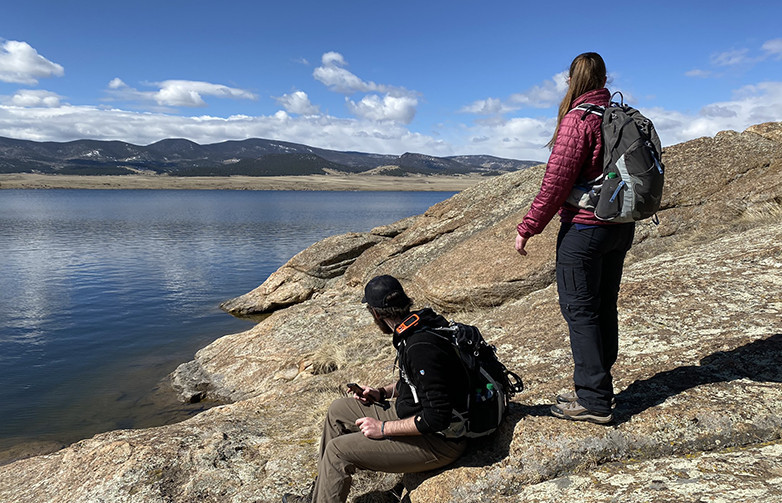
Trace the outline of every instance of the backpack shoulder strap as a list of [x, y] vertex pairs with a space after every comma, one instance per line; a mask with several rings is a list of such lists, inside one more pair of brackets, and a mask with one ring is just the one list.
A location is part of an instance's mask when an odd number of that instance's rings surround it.
[[587, 103], [583, 103], [573, 108], [572, 110], [581, 110], [585, 112], [581, 115], [581, 120], [584, 120], [590, 113], [602, 117], [605, 111], [605, 107], [598, 105]]

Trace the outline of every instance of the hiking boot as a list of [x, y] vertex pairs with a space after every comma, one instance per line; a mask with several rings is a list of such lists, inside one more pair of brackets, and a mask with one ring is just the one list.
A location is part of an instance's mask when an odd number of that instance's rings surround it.
[[556, 417], [569, 420], [578, 421], [587, 421], [599, 424], [607, 424], [613, 421], [613, 417], [612, 413], [603, 414], [591, 411], [582, 406], [577, 401], [563, 404], [559, 404], [551, 406], [551, 413]]
[[[575, 391], [569, 391], [556, 396], [556, 404], [565, 404], [569, 403], [576, 402], [578, 398]], [[612, 397], [611, 402], [611, 406], [613, 409], [616, 405], [615, 397]]]

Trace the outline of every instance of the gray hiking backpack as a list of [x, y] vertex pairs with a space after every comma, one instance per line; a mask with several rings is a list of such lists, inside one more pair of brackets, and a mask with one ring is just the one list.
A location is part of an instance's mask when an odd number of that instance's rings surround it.
[[597, 179], [577, 182], [567, 201], [574, 206], [594, 211], [597, 219], [617, 223], [632, 222], [655, 216], [661, 202], [664, 179], [664, 167], [661, 161], [661, 142], [652, 122], [637, 110], [624, 104], [622, 94], [618, 92], [612, 96], [620, 95], [620, 102], [611, 101], [608, 107], [589, 104], [578, 105], [574, 110], [583, 110], [582, 121], [590, 113], [602, 116], [603, 172]]

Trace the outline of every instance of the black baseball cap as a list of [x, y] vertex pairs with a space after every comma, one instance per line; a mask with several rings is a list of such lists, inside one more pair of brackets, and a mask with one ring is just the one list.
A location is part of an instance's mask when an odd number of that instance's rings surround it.
[[382, 275], [372, 278], [366, 285], [364, 291], [364, 296], [361, 302], [367, 304], [371, 307], [379, 308], [398, 307], [404, 307], [409, 306], [410, 300], [405, 293], [403, 287], [397, 279], [389, 275]]

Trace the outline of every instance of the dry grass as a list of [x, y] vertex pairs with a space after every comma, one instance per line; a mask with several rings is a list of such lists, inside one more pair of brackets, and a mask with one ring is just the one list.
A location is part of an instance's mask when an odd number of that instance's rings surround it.
[[779, 222], [782, 217], [782, 201], [775, 199], [748, 206], [742, 214], [739, 222], [752, 224], [756, 225], [761, 224], [774, 223]]
[[159, 189], [220, 190], [323, 190], [346, 191], [461, 191], [487, 178], [480, 175], [438, 176], [400, 176], [352, 174], [254, 177], [246, 176], [216, 177], [178, 177], [159, 175], [85, 176], [67, 175], [17, 174], [0, 174], [0, 188], [5, 189]]
[[374, 331], [370, 336], [365, 333], [353, 334], [345, 338], [334, 338], [320, 346], [310, 358], [312, 376], [308, 382], [307, 389], [310, 406], [307, 413], [309, 420], [320, 425], [331, 402], [337, 398], [346, 395], [346, 382], [357, 382], [365, 385], [378, 386], [391, 383], [395, 380], [393, 364], [394, 351], [391, 345], [391, 336]]
[[330, 339], [318, 348], [312, 357], [312, 373], [318, 375], [331, 373], [341, 368], [344, 368], [348, 363], [348, 349], [347, 345], [334, 339]]

